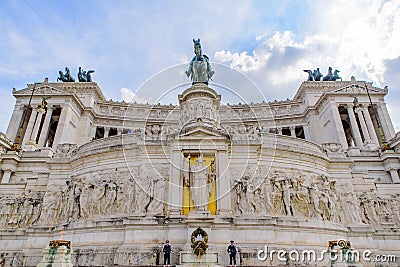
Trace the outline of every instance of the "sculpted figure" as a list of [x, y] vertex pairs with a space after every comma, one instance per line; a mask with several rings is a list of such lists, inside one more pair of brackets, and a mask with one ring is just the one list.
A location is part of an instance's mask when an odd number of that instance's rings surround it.
[[336, 69], [334, 72], [332, 79], [332, 81], [335, 81], [339, 79], [342, 80], [342, 79], [339, 75], [339, 73], [340, 71]]
[[111, 182], [107, 184], [106, 185], [105, 202], [105, 206], [103, 212], [103, 214], [107, 214], [107, 215], [115, 213], [114, 212], [114, 205], [116, 198], [116, 187], [115, 183]]
[[315, 81], [320, 81], [323, 76], [320, 71], [318, 67], [315, 71], [314, 69], [313, 76]]
[[96, 72], [94, 70], [90, 70], [86, 72], [87, 71], [83, 71], [81, 67], [79, 67], [77, 76], [78, 76], [79, 83], [80, 82], [92, 82], [91, 73], [92, 73]]
[[303, 71], [308, 73], [308, 77], [307, 81], [314, 81], [314, 79], [313, 72], [310, 70], [303, 70]]
[[105, 195], [105, 186], [104, 182], [99, 182], [97, 183], [96, 183], [92, 192], [93, 192], [92, 196], [91, 197], [90, 202], [93, 203], [93, 213], [94, 215], [98, 215], [103, 214], [103, 202], [102, 200]]
[[57, 217], [59, 208], [60, 210], [61, 191], [59, 190], [55, 190], [53, 191], [47, 191], [43, 201], [43, 206], [40, 218], [39, 220], [44, 224], [52, 225], [53, 224], [57, 223]]
[[319, 193], [318, 189], [315, 185], [311, 185], [310, 188], [310, 199], [313, 209], [314, 212], [313, 217], [318, 217], [316, 218], [322, 219], [322, 213], [323, 213], [319, 206]]
[[93, 215], [92, 211], [93, 212], [91, 200], [91, 194], [92, 196], [94, 186], [90, 184], [88, 184], [84, 186], [80, 196], [80, 214], [81, 218], [91, 218]]
[[334, 77], [332, 73], [332, 67], [329, 67], [328, 69], [328, 73], [327, 75], [323, 77], [323, 81], [333, 81], [333, 77]]
[[166, 182], [164, 178], [157, 175], [153, 177], [152, 182], [151, 188], [152, 188], [151, 192], [151, 196], [152, 200], [149, 206], [148, 211], [153, 213], [156, 214], [163, 214], [164, 206], [164, 199], [166, 187]]
[[266, 179], [266, 183], [265, 184], [266, 188], [265, 199], [265, 204], [267, 212], [267, 213], [271, 214], [274, 213], [274, 202], [273, 204], [274, 196], [273, 187], [269, 179]]
[[194, 40], [193, 38], [194, 47], [194, 51], [195, 55], [190, 62], [188, 70], [185, 72], [188, 77], [191, 77], [192, 83], [193, 84], [199, 83], [203, 83], [208, 84], [209, 80], [210, 80], [214, 73], [209, 62], [209, 58], [205, 55], [202, 54], [201, 44], [200, 43], [200, 39]]
[[59, 78], [58, 76], [57, 81], [68, 82], [75, 82], [75, 79], [71, 76], [70, 71], [68, 67], [65, 67], [65, 74], [62, 73], [62, 71], [59, 71]]
[[204, 165], [203, 159], [200, 155], [197, 161], [199, 163], [193, 167], [193, 173], [194, 179], [193, 177], [194, 182], [193, 186], [191, 188], [192, 195], [194, 203], [195, 209], [196, 210], [204, 211], [207, 210], [208, 200], [208, 189], [207, 185], [208, 171], [208, 167]]
[[291, 206], [291, 188], [289, 182], [290, 181], [286, 179], [282, 181], [281, 180], [281, 184], [282, 198], [284, 206], [285, 214], [289, 216], [293, 216], [293, 212]]
[[391, 203], [393, 215], [394, 221], [396, 224], [400, 226], [400, 194], [395, 194], [391, 195]]

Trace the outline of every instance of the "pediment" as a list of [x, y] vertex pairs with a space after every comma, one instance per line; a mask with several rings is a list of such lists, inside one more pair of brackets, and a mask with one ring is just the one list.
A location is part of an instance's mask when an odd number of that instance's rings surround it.
[[221, 129], [217, 129], [216, 127], [211, 127], [203, 125], [194, 125], [192, 126], [184, 127], [180, 132], [179, 136], [182, 137], [200, 138], [204, 138], [213, 137], [211, 138], [225, 137], [228, 135], [225, 131]]
[[[335, 90], [332, 92], [339, 93], [355, 93], [362, 94], [367, 93], [365, 86], [361, 86], [358, 84], [352, 84]], [[383, 92], [383, 90], [380, 90], [374, 87], [368, 87], [368, 91], [371, 93], [376, 93]]]
[[62, 89], [51, 86], [46, 84], [41, 84], [43, 85], [35, 86], [37, 87], [30, 86], [27, 88], [23, 89], [16, 91], [18, 90], [13, 91], [13, 95], [31, 95], [33, 90], [35, 95], [60, 95], [71, 94], [66, 91]]

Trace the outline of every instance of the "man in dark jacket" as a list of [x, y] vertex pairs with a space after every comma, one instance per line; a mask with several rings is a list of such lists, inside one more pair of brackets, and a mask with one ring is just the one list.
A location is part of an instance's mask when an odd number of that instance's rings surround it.
[[169, 240], [166, 240], [166, 243], [163, 248], [164, 260], [164, 265], [170, 265], [170, 256], [172, 249], [171, 251], [171, 247], [169, 243]]
[[236, 259], [237, 249], [235, 245], [234, 246], [234, 241], [232, 240], [231, 239], [230, 244], [227, 249], [228, 254], [229, 254], [230, 260], [230, 264], [231, 266], [233, 262], [233, 265], [236, 265]]

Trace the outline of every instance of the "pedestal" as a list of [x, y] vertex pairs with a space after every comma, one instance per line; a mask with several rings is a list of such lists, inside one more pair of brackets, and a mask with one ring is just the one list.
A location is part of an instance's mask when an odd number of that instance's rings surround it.
[[205, 254], [201, 256], [194, 255], [191, 251], [181, 251], [179, 254], [179, 260], [180, 264], [176, 266], [183, 267], [195, 267], [193, 266], [202, 267], [216, 267], [223, 266], [218, 264], [218, 254], [219, 253], [210, 251]]

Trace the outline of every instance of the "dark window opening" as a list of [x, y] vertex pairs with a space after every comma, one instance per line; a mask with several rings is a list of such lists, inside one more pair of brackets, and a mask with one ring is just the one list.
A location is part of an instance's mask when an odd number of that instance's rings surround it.
[[304, 129], [303, 126], [296, 126], [295, 129], [295, 134], [297, 138], [305, 139]]
[[290, 128], [286, 127], [283, 127], [282, 130], [282, 135], [292, 136], [291, 135], [291, 133]]
[[52, 147], [58, 126], [59, 120], [61, 113], [62, 108], [60, 107], [56, 107], [58, 108], [54, 108], [50, 121], [49, 128], [44, 146], [47, 147]]
[[345, 135], [348, 147], [354, 147], [356, 146], [354, 138], [354, 134], [351, 127], [350, 120], [348, 113], [347, 108], [343, 106], [339, 106], [339, 108], [338, 108], [341, 120]]
[[37, 135], [38, 136], [31, 138], [34, 139], [36, 144], [38, 144], [40, 135], [43, 127], [45, 117], [45, 113], [46, 115], [47, 109], [46, 112], [42, 114], [41, 118], [37, 118], [40, 119], [40, 123]]
[[271, 128], [270, 130], [269, 128], [269, 133], [277, 134], [278, 132], [276, 128]]
[[104, 127], [98, 127], [96, 128], [95, 139], [104, 138], [104, 134], [105, 132]]
[[109, 136], [113, 136], [118, 135], [118, 130], [115, 128], [110, 128], [109, 132]]

